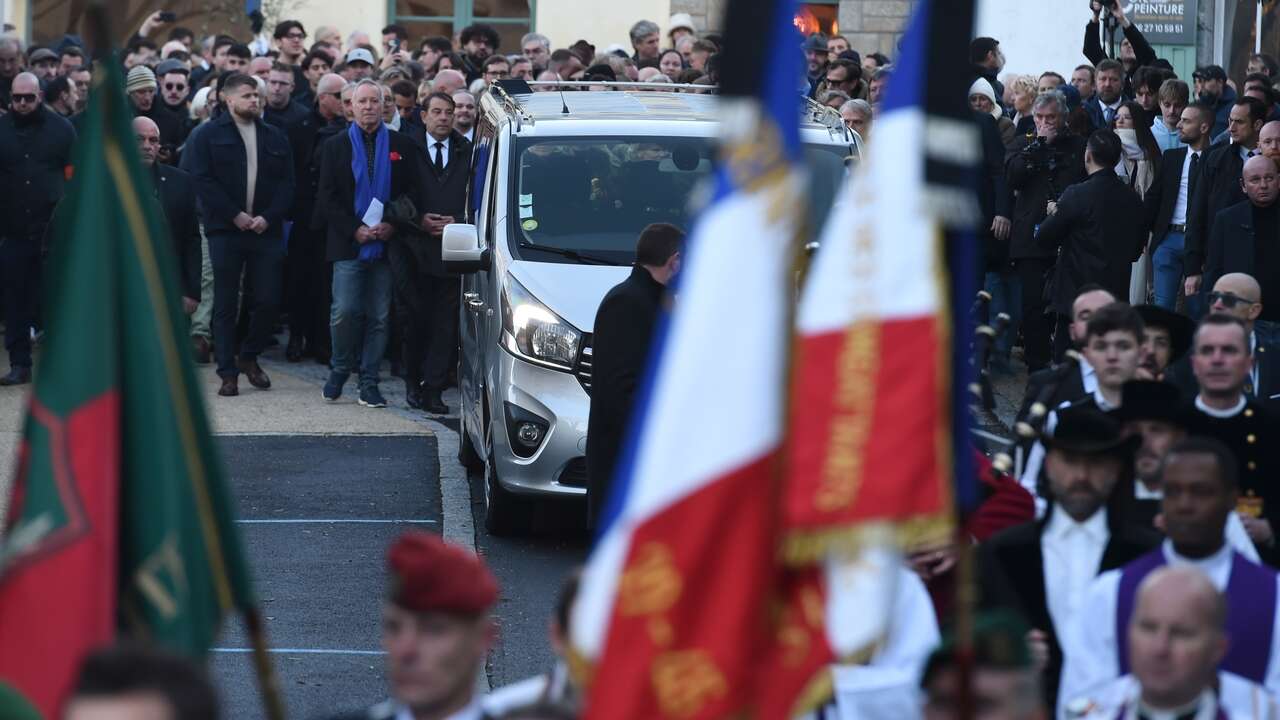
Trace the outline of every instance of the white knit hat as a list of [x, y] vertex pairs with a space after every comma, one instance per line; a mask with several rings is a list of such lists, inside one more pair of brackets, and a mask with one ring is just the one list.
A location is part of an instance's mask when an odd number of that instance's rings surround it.
[[981, 95], [990, 99], [993, 105], [992, 109], [990, 113], [994, 119], [999, 120], [1003, 115], [1003, 110], [989, 81], [982, 77], [978, 77], [972, 84], [966, 97], [971, 97], [974, 95]]

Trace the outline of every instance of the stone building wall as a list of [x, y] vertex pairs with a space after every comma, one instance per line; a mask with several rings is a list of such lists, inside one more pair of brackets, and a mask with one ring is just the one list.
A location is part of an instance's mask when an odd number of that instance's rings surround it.
[[891, 57], [896, 57], [896, 50], [908, 20], [919, 0], [840, 0], [838, 17], [840, 33], [848, 39], [852, 48], [864, 55], [874, 52], [880, 52]]

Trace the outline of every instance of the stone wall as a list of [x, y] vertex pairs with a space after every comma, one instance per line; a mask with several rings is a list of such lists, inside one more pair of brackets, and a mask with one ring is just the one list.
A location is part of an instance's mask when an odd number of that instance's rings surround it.
[[[712, 31], [717, 31], [723, 28], [722, 15], [728, 0], [670, 0], [670, 14], [687, 13], [692, 17], [696, 32]], [[668, 18], [664, 17], [656, 21], [666, 29], [666, 22]]]
[[864, 55], [874, 52], [880, 52], [892, 58], [896, 57], [898, 44], [906, 24], [917, 4], [917, 0], [840, 0], [838, 17], [840, 33], [848, 39], [852, 48]]

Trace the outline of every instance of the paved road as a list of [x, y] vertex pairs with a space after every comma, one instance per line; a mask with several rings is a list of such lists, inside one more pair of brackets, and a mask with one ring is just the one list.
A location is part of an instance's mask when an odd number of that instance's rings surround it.
[[[276, 386], [266, 393], [246, 389], [238, 399], [208, 398], [242, 523], [241, 530], [253, 567], [278, 674], [291, 718], [311, 719], [375, 702], [386, 696], [378, 638], [379, 605], [385, 584], [382, 555], [388, 542], [405, 527], [419, 527], [473, 544], [487, 558], [503, 589], [496, 613], [502, 639], [489, 658], [485, 680], [495, 687], [544, 671], [554, 661], [547, 643], [548, 623], [562, 579], [586, 557], [587, 545], [580, 504], [538, 503], [534, 533], [522, 538], [493, 538], [484, 531], [480, 475], [467, 475], [456, 459], [456, 418], [430, 418], [404, 407], [400, 381], [383, 382], [391, 408], [375, 412], [349, 404], [326, 406], [318, 396], [325, 369], [307, 364], [290, 365], [269, 357], [264, 363]], [[226, 628], [211, 666], [224, 700], [224, 718], [253, 718], [263, 716], [247, 643], [237, 621]], [[343, 414], [339, 423], [325, 417], [331, 413]]]

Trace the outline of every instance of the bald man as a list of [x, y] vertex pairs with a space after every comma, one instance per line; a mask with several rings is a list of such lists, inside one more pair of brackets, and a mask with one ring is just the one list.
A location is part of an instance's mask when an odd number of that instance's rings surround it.
[[1134, 613], [1127, 628], [1131, 673], [1093, 690], [1086, 701], [1094, 709], [1081, 717], [1100, 720], [1133, 717], [1216, 718], [1221, 710], [1228, 717], [1271, 719], [1278, 717], [1275, 699], [1261, 686], [1232, 673], [1216, 670], [1227, 653], [1226, 600], [1201, 569], [1189, 566], [1160, 568], [1149, 575], [1139, 585]]
[[1274, 161], [1280, 167], [1280, 120], [1268, 122], [1262, 129], [1259, 136], [1259, 148], [1264, 156]]
[[40, 290], [42, 241], [56, 206], [62, 198], [76, 134], [70, 122], [45, 105], [40, 83], [35, 75], [24, 72], [16, 75], [12, 81], [8, 110], [0, 119], [0, 219], [0, 291], [3, 295], [6, 347], [11, 365], [10, 373], [0, 378], [0, 386], [24, 384], [31, 379], [31, 334], [37, 324], [36, 308]]
[[189, 175], [177, 167], [158, 162], [161, 148], [160, 128], [149, 118], [141, 116], [134, 118], [132, 125], [143, 166], [154, 182], [154, 197], [158, 200], [166, 222], [179, 271], [183, 310], [188, 316], [195, 312], [201, 296], [201, 274], [202, 248], [196, 207], [194, 183]]
[[[1213, 221], [1207, 250], [1208, 256], [1205, 268], [1205, 284], [1210, 287], [1224, 274], [1236, 272], [1246, 273], [1257, 279], [1264, 297], [1280, 299], [1280, 247], [1274, 241], [1280, 234], [1280, 206], [1275, 202], [1280, 193], [1280, 173], [1275, 162], [1263, 156], [1254, 156], [1245, 162], [1240, 183], [1247, 199], [1221, 211]], [[1255, 329], [1268, 345], [1275, 334], [1273, 323], [1280, 320], [1280, 303], [1276, 303], [1273, 309], [1264, 308]]]
[[461, 72], [451, 69], [446, 69], [440, 71], [433, 80], [432, 89], [433, 92], [442, 92], [451, 96], [458, 92], [466, 89], [466, 78]]
[[290, 219], [293, 223], [285, 262], [287, 283], [283, 299], [289, 316], [289, 341], [286, 347], [286, 360], [296, 362], [307, 356], [328, 363], [330, 340], [328, 318], [330, 302], [328, 290], [330, 283], [328, 265], [325, 261], [325, 233], [314, 225], [315, 195], [318, 190], [319, 148], [324, 141], [345, 129], [346, 123], [341, 94], [347, 83], [341, 75], [329, 73], [322, 76], [317, 83], [314, 102], [309, 115], [287, 129], [294, 161], [297, 191]]

